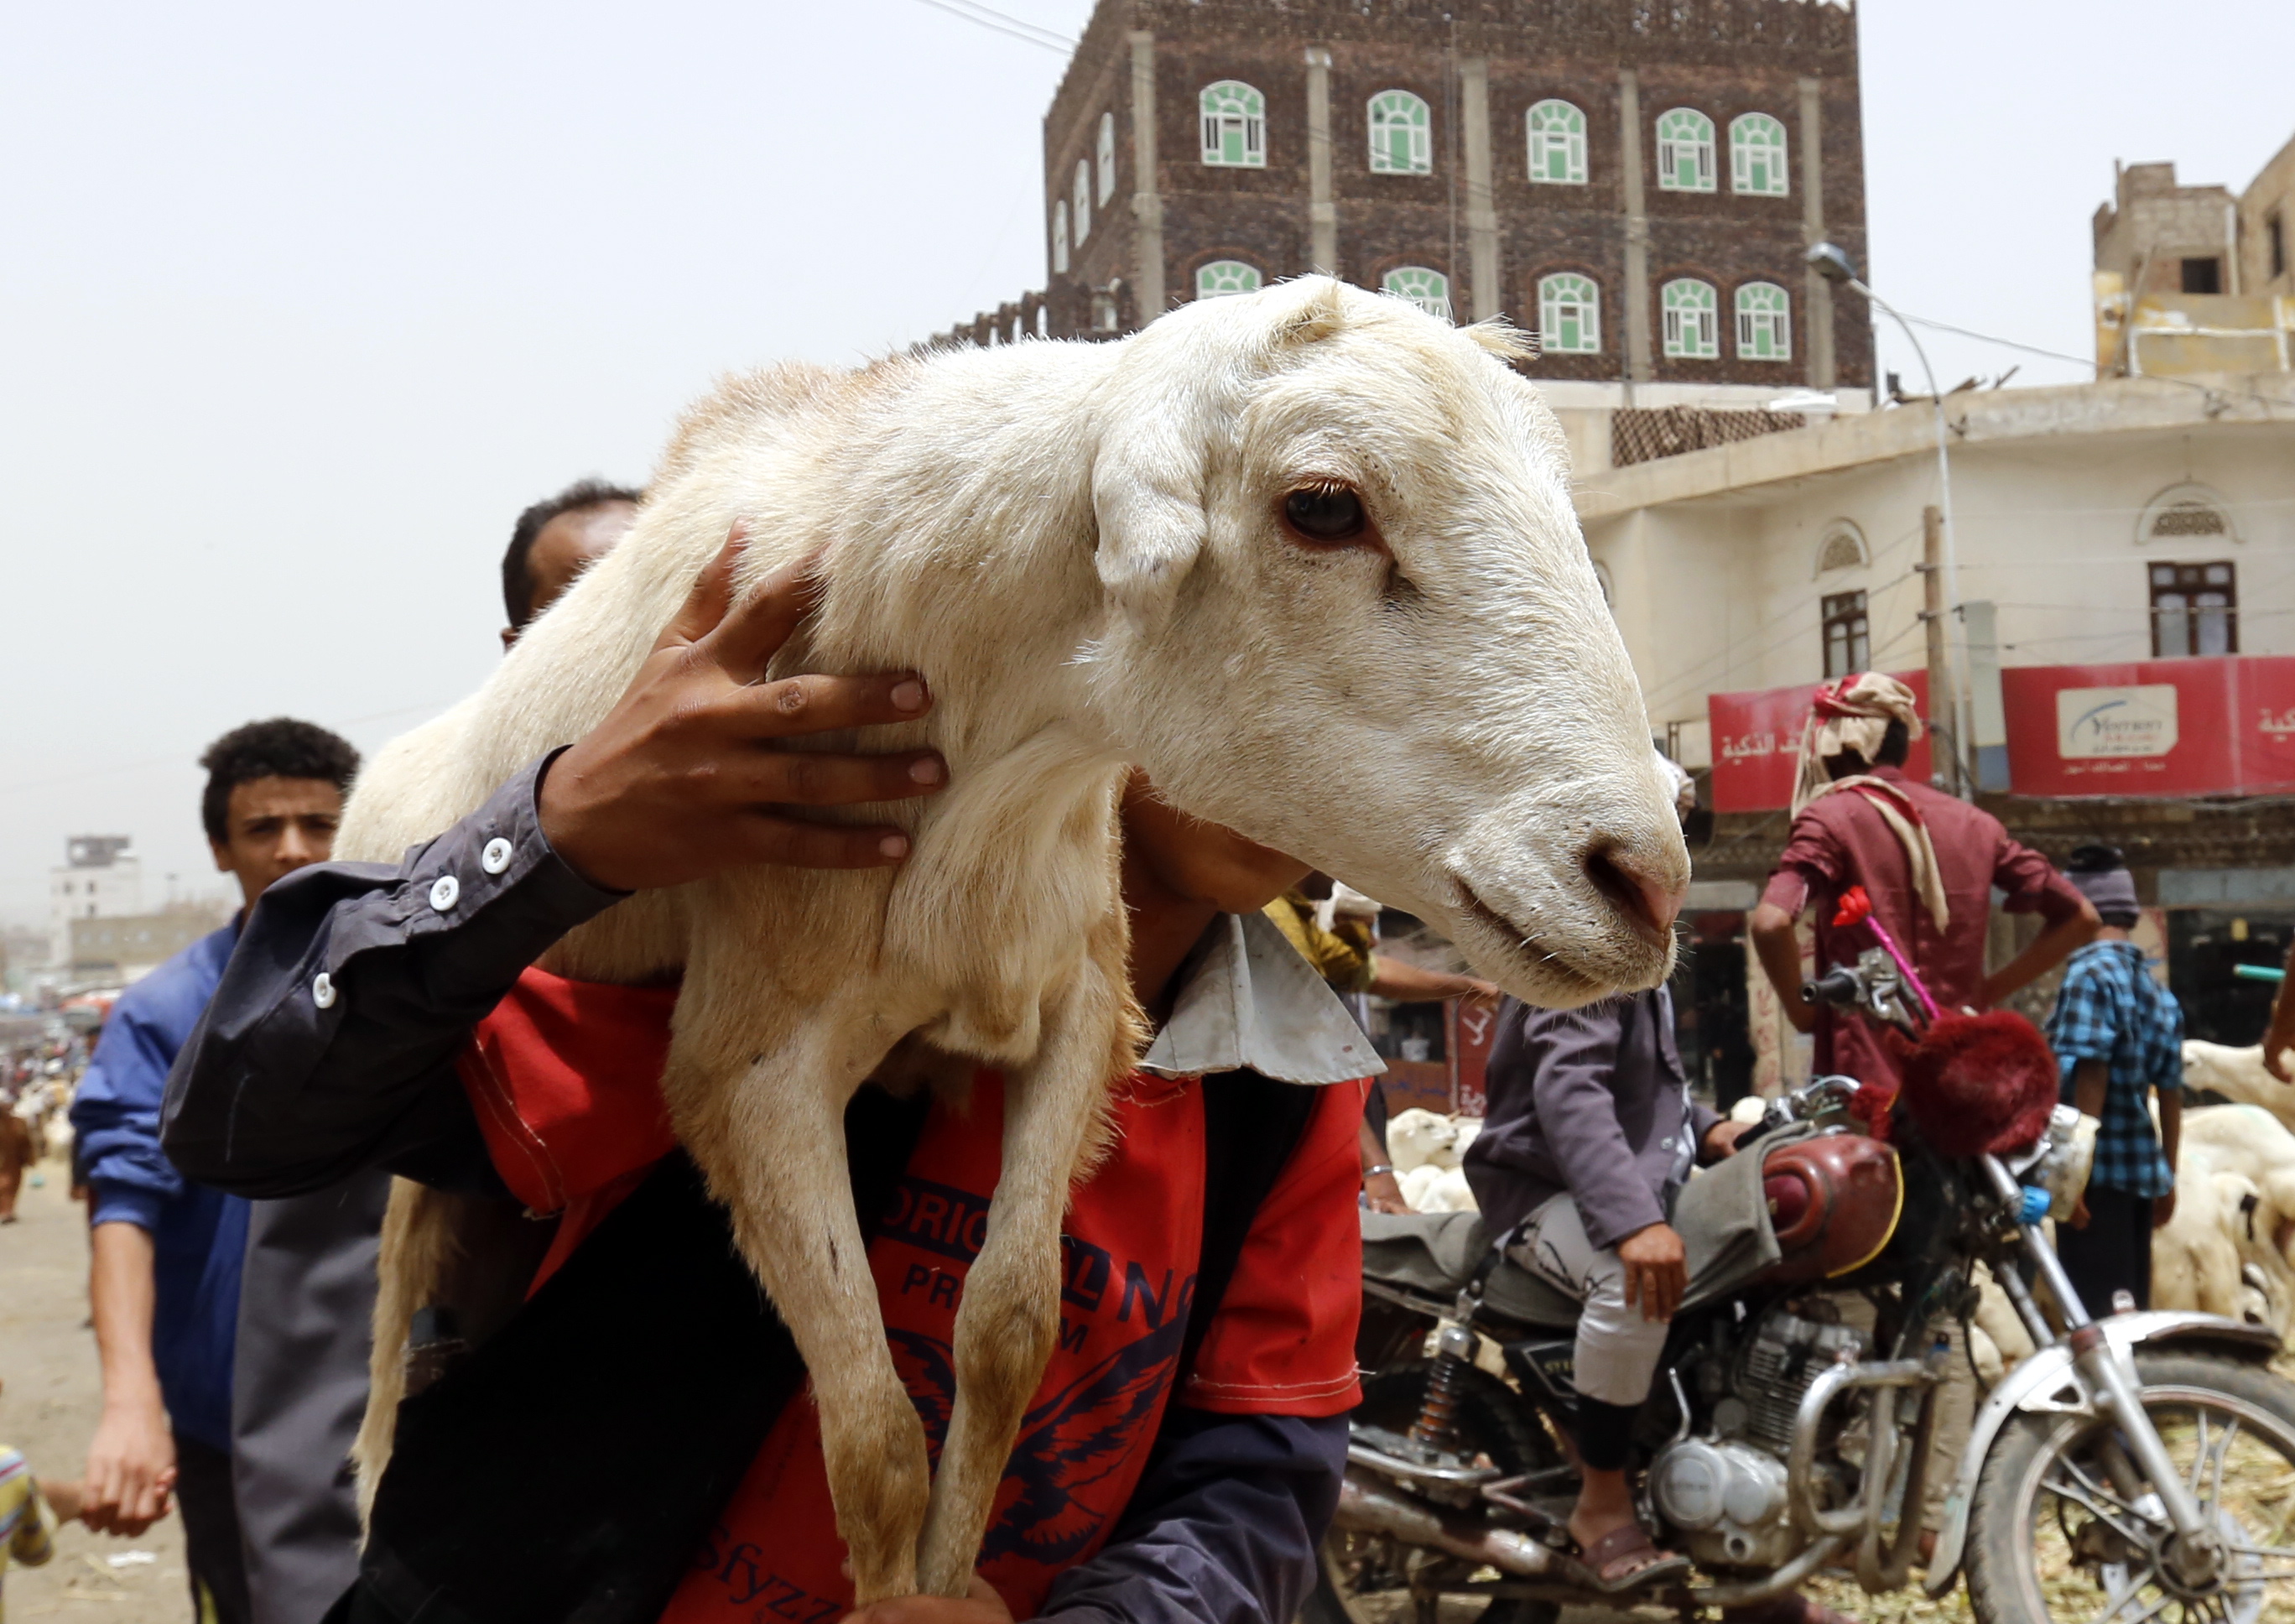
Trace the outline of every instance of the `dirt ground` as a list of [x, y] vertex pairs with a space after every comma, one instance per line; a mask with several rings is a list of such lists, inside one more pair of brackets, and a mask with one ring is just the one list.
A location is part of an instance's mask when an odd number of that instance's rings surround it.
[[[0, 1228], [0, 1441], [20, 1450], [41, 1477], [78, 1478], [99, 1411], [101, 1391], [93, 1333], [87, 1326], [85, 1211], [69, 1199], [63, 1166], [52, 1162], [41, 1164], [42, 1187], [25, 1187], [18, 1208], [20, 1222]], [[59, 1617], [115, 1624], [184, 1624], [192, 1616], [180, 1522], [173, 1515], [135, 1539], [94, 1536], [75, 1522], [60, 1530], [54, 1559], [42, 1568], [9, 1567], [5, 1583], [5, 1614], [10, 1620]]]

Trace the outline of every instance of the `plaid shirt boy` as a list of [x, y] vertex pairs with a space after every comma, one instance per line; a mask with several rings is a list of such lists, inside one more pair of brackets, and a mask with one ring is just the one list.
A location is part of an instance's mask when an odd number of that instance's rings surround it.
[[2183, 1017], [2177, 999], [2145, 971], [2143, 951], [2129, 941], [2095, 942], [2072, 955], [2046, 1032], [2062, 1065], [2061, 1098], [2072, 1102], [2074, 1068], [2084, 1059], [2106, 1063], [2108, 1080], [2090, 1182], [2143, 1197], [2163, 1196], [2174, 1188], [2174, 1176], [2159, 1146], [2149, 1113], [2148, 1090], [2182, 1088]]

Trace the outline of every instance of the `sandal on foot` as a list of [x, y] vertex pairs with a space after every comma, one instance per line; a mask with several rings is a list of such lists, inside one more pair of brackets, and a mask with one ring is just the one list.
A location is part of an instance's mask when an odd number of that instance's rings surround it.
[[1677, 1581], [1689, 1577], [1691, 1564], [1687, 1557], [1660, 1550], [1638, 1522], [1629, 1522], [1580, 1549], [1578, 1558], [1595, 1587], [1605, 1594], [1617, 1594], [1658, 1583]]

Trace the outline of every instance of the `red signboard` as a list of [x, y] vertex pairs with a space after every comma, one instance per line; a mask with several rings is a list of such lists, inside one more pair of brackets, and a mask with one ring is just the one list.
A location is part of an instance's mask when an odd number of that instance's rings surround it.
[[[1818, 683], [1766, 690], [1710, 695], [1709, 712], [1712, 745], [1712, 795], [1714, 809], [1722, 813], [1780, 810], [1791, 806], [1800, 741]], [[1925, 733], [1913, 747], [1906, 768], [1907, 774], [1924, 782], [1931, 773], [1931, 752]], [[1925, 671], [1895, 674], [1911, 688], [1922, 714], [1928, 714], [1928, 687]]]
[[2248, 795], [2295, 790], [2295, 657], [2186, 658], [2096, 665], [2014, 668], [2002, 671], [2012, 788], [2018, 795], [2061, 797]]
[[1452, 1067], [1452, 1109], [1456, 1114], [1479, 1118], [1487, 1114], [1486, 1070], [1497, 1022], [1496, 1009], [1482, 1009], [1454, 1000], [1448, 1007], [1449, 1033]]

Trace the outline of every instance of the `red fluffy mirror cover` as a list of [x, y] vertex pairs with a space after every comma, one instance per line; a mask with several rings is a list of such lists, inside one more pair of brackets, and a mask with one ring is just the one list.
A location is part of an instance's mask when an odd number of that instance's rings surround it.
[[1942, 1155], [1955, 1156], [2008, 1153], [2031, 1145], [2045, 1129], [2059, 1095], [2059, 1066], [2045, 1039], [2026, 1017], [2009, 1010], [1997, 1010], [1977, 1016], [1955, 1015], [1940, 1017], [1904, 1061], [1903, 1102], [1921, 1137]]

